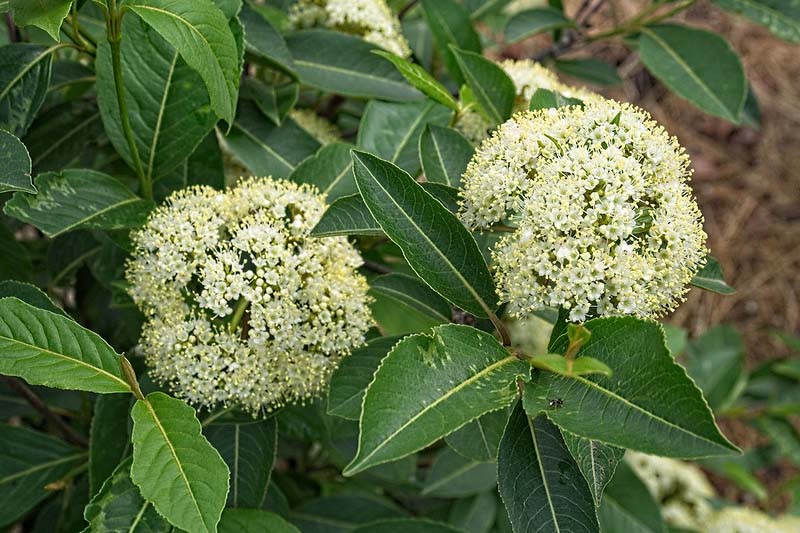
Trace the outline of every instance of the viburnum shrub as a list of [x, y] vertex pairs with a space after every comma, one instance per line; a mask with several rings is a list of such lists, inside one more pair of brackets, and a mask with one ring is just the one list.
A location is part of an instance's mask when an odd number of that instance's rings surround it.
[[[0, 527], [11, 531], [98, 532], [535, 532], [798, 531], [798, 517], [774, 516], [724, 500], [705, 473], [739, 488], [751, 503], [769, 496], [754, 472], [784, 456], [797, 463], [800, 436], [787, 417], [799, 413], [797, 360], [773, 361], [748, 375], [739, 334], [723, 325], [689, 341], [684, 330], [658, 322], [683, 302], [689, 289], [732, 293], [711, 253], [691, 185], [692, 163], [679, 142], [641, 108], [561, 80], [559, 71], [602, 87], [621, 82], [613, 64], [572, 54], [593, 41], [611, 40], [634, 51], [654, 78], [692, 104], [729, 122], [757, 124], [758, 108], [737, 56], [720, 35], [669, 21], [696, 1], [654, 2], [600, 23], [604, 0], [547, 5], [517, 0], [9, 0], [0, 51], [0, 335]], [[715, 0], [715, 4], [764, 24], [780, 37], [800, 42], [797, 8], [790, 0]], [[714, 413], [750, 422], [769, 445], [741, 451], [719, 430]], [[552, 45], [511, 60], [508, 45], [540, 33], [552, 34]]]

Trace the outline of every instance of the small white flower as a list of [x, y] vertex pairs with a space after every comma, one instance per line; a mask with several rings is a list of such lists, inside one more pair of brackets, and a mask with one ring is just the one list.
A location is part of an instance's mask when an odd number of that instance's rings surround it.
[[688, 282], [701, 266], [707, 252], [701, 214], [689, 188], [689, 160], [675, 138], [670, 137], [645, 111], [630, 105], [597, 98], [584, 105], [518, 113], [479, 147], [464, 174], [460, 218], [470, 228], [485, 229], [500, 222], [518, 228], [498, 241], [492, 253], [499, 294], [514, 316], [521, 317], [543, 307], [562, 307], [570, 310], [570, 321], [582, 321], [594, 306], [600, 315], [657, 316], [675, 308], [686, 294]]
[[252, 178], [223, 193], [207, 187], [192, 187], [175, 193], [151, 214], [147, 224], [133, 235], [135, 250], [126, 270], [131, 296], [146, 316], [140, 343], [153, 376], [180, 396], [198, 405], [237, 404], [254, 414], [263, 409], [269, 411], [288, 402], [301, 402], [321, 393], [342, 357], [364, 342], [364, 334], [371, 324], [366, 281], [356, 270], [363, 260], [346, 238], [314, 239], [307, 236], [326, 208], [323, 199], [312, 187], [277, 180]]
[[309, 109], [295, 108], [289, 112], [289, 117], [302, 129], [323, 145], [330, 144], [341, 140], [341, 132], [336, 126], [326, 119], [318, 115]]

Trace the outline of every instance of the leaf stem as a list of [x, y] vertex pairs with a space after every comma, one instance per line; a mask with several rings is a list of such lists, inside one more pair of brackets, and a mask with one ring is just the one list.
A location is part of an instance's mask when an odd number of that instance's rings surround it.
[[489, 311], [488, 314], [491, 321], [501, 338], [502, 344], [507, 347], [511, 346], [511, 339], [508, 330], [505, 325], [493, 311]]
[[130, 150], [134, 168], [139, 179], [142, 193], [147, 200], [153, 200], [153, 192], [152, 181], [144, 172], [138, 149], [133, 136], [126, 99], [121, 60], [122, 21], [124, 10], [117, 9], [116, 0], [108, 0], [108, 7], [106, 14], [107, 37], [112, 53], [112, 66], [122, 129]]
[[245, 297], [241, 297], [238, 302], [236, 308], [229, 324], [229, 328], [231, 332], [235, 331], [239, 325], [250, 303]]
[[629, 34], [638, 31], [644, 27], [656, 23], [673, 16], [687, 9], [693, 5], [696, 0], [685, 0], [671, 9], [659, 15], [647, 18], [657, 11], [662, 5], [657, 3], [647, 8], [627, 22], [610, 30], [586, 37], [586, 41], [594, 41], [616, 36]]
[[131, 389], [132, 394], [136, 397], [137, 400], [145, 400], [145, 397], [142, 392], [140, 387], [134, 370], [131, 364], [124, 355], [120, 355], [120, 366], [124, 377]]

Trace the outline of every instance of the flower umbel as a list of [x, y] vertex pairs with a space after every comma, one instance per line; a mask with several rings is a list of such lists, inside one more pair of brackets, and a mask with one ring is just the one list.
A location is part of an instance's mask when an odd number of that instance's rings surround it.
[[326, 208], [322, 197], [311, 187], [284, 181], [252, 178], [225, 192], [198, 185], [175, 193], [151, 215], [146, 225], [133, 235], [135, 250], [126, 270], [131, 296], [147, 317], [140, 341], [153, 377], [171, 387], [176, 394], [199, 406], [238, 405], [255, 414], [261, 409], [269, 411], [285, 403], [303, 401], [321, 393], [340, 359], [364, 342], [364, 334], [371, 324], [365, 279], [354, 270], [363, 262], [355, 249], [345, 238], [311, 239], [307, 236]]
[[688, 158], [679, 144], [642, 109], [609, 100], [593, 100], [583, 107], [574, 106], [519, 113], [502, 125], [477, 151], [464, 174], [460, 217], [471, 228], [486, 229], [500, 222], [515, 228], [496, 244], [492, 253], [500, 298], [509, 303], [510, 314], [520, 317], [545, 306], [566, 308], [572, 321], [583, 321], [592, 309], [599, 315], [619, 315], [656, 316], [673, 309], [686, 293], [688, 283], [703, 263], [707, 253], [701, 215], [687, 183], [691, 175]]

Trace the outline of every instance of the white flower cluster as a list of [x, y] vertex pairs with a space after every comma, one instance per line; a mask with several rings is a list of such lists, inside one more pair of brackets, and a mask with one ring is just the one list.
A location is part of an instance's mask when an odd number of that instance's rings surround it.
[[728, 507], [717, 512], [708, 524], [702, 524], [703, 530], [707, 533], [797, 533], [800, 529], [800, 517], [787, 515], [774, 519], [768, 515], [754, 509], [739, 507]]
[[592, 310], [599, 315], [657, 316], [673, 309], [682, 300], [690, 280], [703, 263], [707, 252], [701, 214], [689, 188], [689, 161], [680, 145], [642, 109], [609, 100], [596, 100], [582, 107], [574, 106], [519, 113], [505, 123], [478, 148], [462, 179], [460, 219], [470, 228], [486, 229], [500, 222], [510, 230], [495, 246], [492, 253], [500, 299], [509, 303], [509, 312], [518, 318], [543, 307], [568, 308], [570, 321], [583, 321]]
[[289, 10], [289, 21], [293, 28], [305, 28], [323, 26], [361, 37], [366, 41], [379, 46], [399, 56], [407, 57], [412, 54], [407, 42], [401, 31], [400, 22], [384, 0], [299, 0]]
[[626, 460], [644, 483], [654, 498], [661, 505], [663, 518], [673, 527], [689, 529], [704, 527], [714, 511], [708, 499], [715, 497], [715, 491], [699, 468], [692, 464], [672, 459], [628, 451], [625, 456]]
[[[531, 98], [538, 89], [550, 90], [569, 98], [577, 98], [586, 103], [601, 99], [599, 95], [586, 89], [570, 86], [561, 82], [554, 73], [535, 61], [529, 60], [509, 60], [503, 61], [499, 64], [512, 80], [516, 90], [516, 99], [514, 111], [518, 112], [527, 109]], [[462, 114], [458, 119], [455, 126], [467, 139], [474, 143], [480, 142], [487, 137], [492, 124], [477, 111], [470, 109]]]
[[364, 342], [364, 334], [371, 325], [366, 280], [355, 270], [363, 261], [346, 238], [314, 239], [307, 237], [326, 207], [321, 196], [310, 186], [253, 177], [224, 192], [201, 186], [179, 190], [152, 213], [146, 225], [133, 235], [135, 250], [126, 270], [131, 296], [146, 315], [141, 344], [153, 377], [169, 386], [180, 396], [197, 405], [238, 405], [255, 414], [262, 409], [269, 411], [288, 402], [301, 402], [322, 392], [341, 358]]
[[302, 129], [323, 145], [330, 144], [341, 140], [341, 133], [337, 127], [325, 118], [316, 114], [313, 110], [301, 108], [294, 108], [289, 113], [289, 117]]

